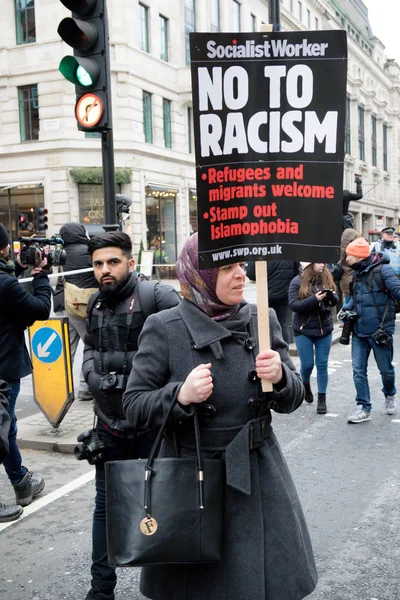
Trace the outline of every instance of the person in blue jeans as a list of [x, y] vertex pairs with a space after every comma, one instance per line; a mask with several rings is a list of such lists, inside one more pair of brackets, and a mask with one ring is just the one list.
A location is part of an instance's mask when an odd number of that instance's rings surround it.
[[49, 317], [51, 306], [51, 288], [46, 271], [47, 262], [46, 258], [31, 269], [32, 279], [32, 294], [26, 291], [16, 278], [27, 266], [10, 260], [10, 247], [8, 234], [4, 226], [0, 223], [0, 376], [8, 385], [8, 410], [11, 421], [8, 437], [9, 452], [3, 462], [6, 472], [15, 492], [16, 505], [7, 505], [0, 503], [0, 522], [12, 521], [19, 517], [22, 511], [19, 506], [28, 506], [38, 494], [43, 490], [45, 483], [41, 475], [33, 473], [23, 465], [17, 442], [17, 422], [15, 407], [20, 388], [20, 379], [32, 373], [32, 364], [25, 344], [24, 331], [37, 320], [44, 320]]
[[305, 390], [305, 400], [309, 403], [313, 402], [313, 394], [311, 389], [310, 378], [315, 364], [317, 371], [317, 385], [318, 391], [317, 414], [327, 414], [326, 396], [328, 381], [328, 362], [332, 341], [333, 323], [329, 309], [338, 303], [338, 297], [332, 276], [325, 263], [319, 263], [301, 262], [301, 273], [292, 279], [289, 289], [289, 307], [294, 312], [293, 325], [294, 338], [301, 364], [300, 372]]
[[395, 390], [395, 373], [393, 363], [393, 335], [395, 327], [395, 299], [400, 300], [400, 281], [390, 263], [389, 255], [381, 252], [371, 253], [367, 241], [363, 238], [359, 238], [350, 243], [346, 249], [347, 261], [354, 271], [350, 300], [344, 305], [343, 310], [351, 310], [356, 312], [358, 317], [353, 326], [352, 337], [352, 355], [353, 377], [356, 390], [356, 407], [348, 418], [348, 423], [361, 423], [371, 420], [371, 411], [372, 407], [368, 379], [368, 360], [372, 349], [377, 366], [381, 375], [382, 389], [385, 399], [385, 411], [388, 416], [396, 413]]

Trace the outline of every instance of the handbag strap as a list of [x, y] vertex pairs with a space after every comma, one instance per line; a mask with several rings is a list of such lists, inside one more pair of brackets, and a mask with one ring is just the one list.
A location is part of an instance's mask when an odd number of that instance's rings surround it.
[[[145, 466], [144, 506], [149, 518], [151, 515], [151, 499], [150, 480], [154, 470], [152, 466], [169, 421], [170, 416], [175, 405], [180, 388], [179, 386], [174, 394], [172, 401], [163, 421], [151, 450]], [[194, 427], [196, 450], [196, 455], [199, 489], [199, 508], [204, 509], [203, 494], [203, 487], [204, 475], [201, 454], [200, 431], [197, 406], [194, 404]]]
[[[381, 314], [376, 301], [375, 296], [373, 292], [371, 283], [371, 279], [372, 278], [368, 277], [367, 282], [367, 286], [370, 294], [373, 300], [377, 314], [380, 319], [381, 315]], [[390, 297], [388, 296], [387, 302], [384, 311], [380, 326], [382, 329], [387, 314], [390, 302]]]

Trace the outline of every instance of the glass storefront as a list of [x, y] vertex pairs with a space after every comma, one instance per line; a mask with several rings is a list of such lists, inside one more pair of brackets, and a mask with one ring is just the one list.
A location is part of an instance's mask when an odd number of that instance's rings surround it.
[[37, 232], [37, 214], [36, 209], [44, 206], [44, 190], [41, 183], [27, 183], [18, 185], [0, 186], [0, 221], [6, 229], [13, 243], [17, 242], [20, 236], [28, 237]]
[[154, 251], [154, 264], [160, 264], [175, 263], [177, 258], [176, 227], [176, 208], [177, 190], [171, 188], [154, 185], [147, 185], [145, 189], [146, 215], [147, 234], [146, 249]]
[[[80, 221], [87, 229], [90, 234], [95, 233], [104, 232], [102, 227], [105, 223], [105, 214], [104, 201], [103, 184], [84, 184], [80, 183], [78, 187], [79, 191], [79, 199]], [[120, 185], [116, 184], [116, 193], [120, 193]]]
[[189, 213], [190, 231], [190, 235], [198, 231], [198, 222], [197, 199], [197, 190], [190, 188], [189, 191]]

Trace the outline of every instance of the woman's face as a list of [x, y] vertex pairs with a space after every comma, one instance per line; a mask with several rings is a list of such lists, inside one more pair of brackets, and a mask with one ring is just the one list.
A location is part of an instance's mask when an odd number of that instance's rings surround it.
[[233, 263], [235, 264], [226, 265], [219, 268], [218, 271], [216, 286], [216, 294], [221, 303], [228, 305], [234, 305], [243, 301], [244, 299], [243, 295], [245, 283], [245, 263]]
[[313, 263], [313, 271], [316, 273], [320, 273], [324, 270], [325, 264], [326, 263]]

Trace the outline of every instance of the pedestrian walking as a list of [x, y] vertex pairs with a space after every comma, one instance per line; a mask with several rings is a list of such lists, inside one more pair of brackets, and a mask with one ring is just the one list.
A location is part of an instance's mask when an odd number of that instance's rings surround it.
[[317, 414], [327, 414], [326, 396], [328, 383], [328, 361], [332, 343], [333, 322], [330, 309], [338, 304], [338, 297], [332, 276], [325, 263], [319, 263], [301, 262], [301, 273], [292, 280], [289, 290], [289, 308], [294, 312], [293, 327], [294, 338], [301, 364], [300, 371], [305, 390], [305, 401], [312, 404], [314, 398], [311, 387], [310, 378], [315, 364], [317, 372], [317, 387], [318, 391]]
[[395, 372], [393, 364], [393, 335], [395, 327], [395, 299], [400, 300], [400, 282], [395, 272], [391, 266], [389, 257], [386, 253], [378, 252], [371, 254], [367, 241], [363, 238], [359, 238], [350, 243], [346, 249], [347, 260], [354, 273], [351, 288], [351, 299], [344, 305], [343, 310], [355, 311], [357, 318], [353, 324], [352, 339], [352, 356], [353, 378], [356, 390], [356, 408], [348, 417], [348, 423], [362, 423], [370, 420], [372, 406], [368, 381], [368, 360], [372, 349], [376, 364], [381, 376], [385, 401], [385, 412], [389, 415], [395, 414], [396, 410], [395, 396], [396, 392], [395, 381]]
[[[73, 364], [77, 349], [80, 340], [84, 341], [86, 330], [86, 314], [87, 304], [91, 294], [98, 290], [98, 283], [92, 271], [75, 275], [61, 276], [58, 281], [54, 298], [54, 306], [55, 314], [59, 316], [68, 316], [71, 359]], [[66, 262], [62, 270], [66, 272], [88, 268], [92, 268], [92, 261], [88, 250], [89, 236], [85, 227], [79, 223], [70, 222], [60, 228], [60, 235], [63, 239], [66, 256]], [[92, 401], [93, 397], [84, 378], [82, 370], [79, 378], [78, 399], [82, 401]], [[67, 301], [72, 297], [72, 302]]]
[[40, 264], [31, 269], [33, 291], [32, 295], [23, 288], [16, 278], [27, 266], [10, 260], [9, 238], [6, 229], [0, 223], [0, 376], [8, 385], [8, 410], [11, 421], [8, 437], [9, 452], [2, 462], [15, 493], [17, 506], [0, 505], [0, 522], [11, 521], [21, 514], [20, 506], [28, 506], [45, 486], [43, 477], [28, 470], [22, 463], [22, 459], [17, 442], [17, 420], [15, 410], [17, 398], [20, 390], [20, 379], [32, 373], [32, 364], [25, 344], [24, 331], [37, 320], [44, 320], [49, 317], [51, 306], [51, 288], [47, 274], [43, 269], [47, 266], [47, 259], [42, 260]]
[[[309, 535], [295, 487], [271, 425], [271, 409], [281, 413], [290, 413], [299, 407], [303, 398], [303, 387], [291, 359], [274, 311], [269, 310], [271, 349], [260, 353], [258, 347], [256, 306], [245, 303], [243, 296], [245, 281], [244, 262], [200, 271], [198, 264], [198, 237], [196, 232], [185, 244], [175, 266], [184, 298], [179, 306], [150, 317], [144, 326], [123, 401], [126, 416], [132, 428], [141, 431], [160, 426], [175, 395], [178, 401], [172, 410], [168, 433], [161, 444], [161, 457], [193, 456], [195, 445], [193, 426], [194, 404], [199, 408], [201, 449], [205, 459], [224, 455], [226, 466], [222, 559], [216, 564], [145, 566], [142, 570], [140, 589], [146, 597], [155, 600], [214, 600], [228, 599], [275, 600], [299, 600], [310, 594], [316, 586], [317, 577]], [[267, 379], [273, 383], [273, 392], [262, 393], [261, 379]]]
[[[154, 440], [154, 432], [147, 432], [138, 436], [125, 418], [122, 406], [122, 397], [131, 368], [133, 358], [138, 346], [138, 338], [146, 318], [149, 314], [169, 308], [179, 303], [180, 297], [172, 286], [160, 283], [141, 281], [135, 271], [135, 262], [132, 257], [132, 246], [130, 237], [124, 232], [111, 232], [91, 238], [88, 247], [94, 269], [94, 274], [100, 288], [90, 299], [87, 312], [87, 332], [84, 349], [83, 372], [94, 399], [94, 411], [97, 417], [96, 436], [105, 447], [105, 460], [122, 460], [130, 458], [146, 458]], [[114, 590], [117, 581], [116, 570], [108, 564], [106, 529], [105, 473], [104, 462], [96, 462], [96, 489], [95, 508], [93, 517], [92, 544], [91, 588], [85, 600], [114, 600]]]

